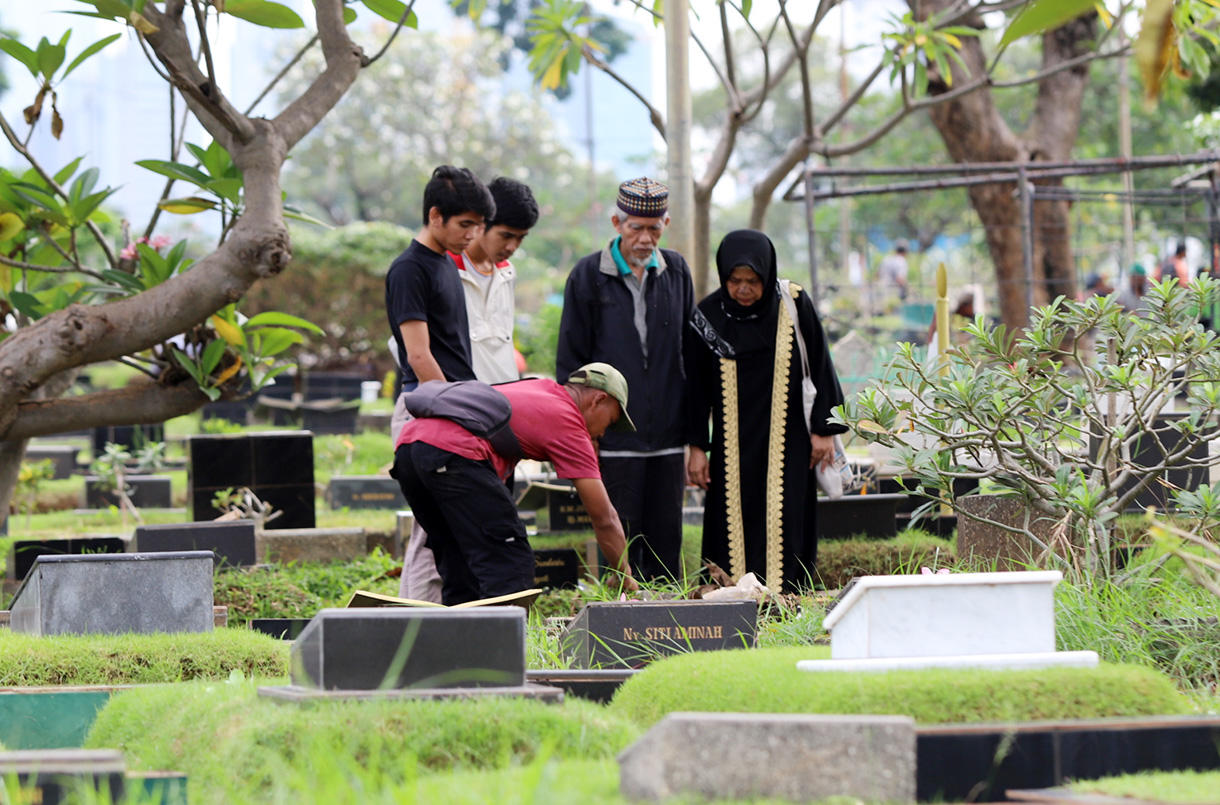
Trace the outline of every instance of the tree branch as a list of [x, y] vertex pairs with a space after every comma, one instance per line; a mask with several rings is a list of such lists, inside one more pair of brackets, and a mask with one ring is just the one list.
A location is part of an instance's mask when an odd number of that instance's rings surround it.
[[0, 264], [6, 265], [24, 270], [34, 270], [52, 273], [81, 273], [99, 279], [104, 279], [100, 273], [76, 264], [72, 266], [46, 266], [20, 261], [0, 255]]
[[387, 51], [405, 24], [412, 11], [416, 0], [411, 0], [391, 34], [384, 45], [375, 55], [364, 62], [363, 66], [367, 67], [379, 60]]
[[105, 426], [131, 424], [153, 424], [194, 411], [208, 401], [207, 397], [190, 378], [172, 387], [155, 382], [130, 383], [125, 388], [48, 400], [29, 400], [18, 403], [16, 416], [4, 436], [4, 443], [73, 430]]
[[648, 110], [652, 124], [664, 140], [666, 136], [665, 123], [660, 112], [654, 107], [643, 94], [605, 62], [597, 57], [589, 47], [585, 46], [581, 52], [588, 63], [604, 72], [640, 101]]
[[353, 43], [348, 34], [343, 19], [343, 4], [341, 0], [315, 0], [315, 16], [326, 67], [303, 93], [275, 118], [274, 125], [289, 150], [303, 138], [338, 102], [358, 75], [365, 58], [362, 49]]

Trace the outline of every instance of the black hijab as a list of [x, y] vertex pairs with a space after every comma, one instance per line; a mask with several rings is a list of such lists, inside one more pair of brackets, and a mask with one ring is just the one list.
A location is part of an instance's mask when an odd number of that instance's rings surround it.
[[[738, 230], [728, 234], [721, 242], [715, 258], [722, 287], [708, 296], [700, 303], [692, 319], [692, 326], [719, 357], [732, 358], [774, 350], [776, 323], [780, 301], [777, 283], [777, 261], [774, 246], [767, 236], [755, 230]], [[727, 282], [734, 269], [743, 265], [753, 270], [763, 281], [763, 295], [753, 305], [743, 306], [733, 300], [727, 290]]]

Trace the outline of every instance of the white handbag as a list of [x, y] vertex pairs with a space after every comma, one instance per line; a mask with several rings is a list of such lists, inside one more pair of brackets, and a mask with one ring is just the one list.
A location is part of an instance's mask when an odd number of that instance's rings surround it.
[[[836, 434], [832, 437], [834, 455], [829, 467], [820, 462], [815, 468], [815, 475], [819, 488], [831, 499], [837, 499], [855, 486], [855, 477], [851, 466], [848, 462], [841, 437]], [[779, 279], [780, 292], [792, 321], [801, 358], [802, 376], [802, 414], [808, 430], [817, 391], [812, 380], [805, 341], [799, 325], [797, 310], [790, 288], [790, 280]]]

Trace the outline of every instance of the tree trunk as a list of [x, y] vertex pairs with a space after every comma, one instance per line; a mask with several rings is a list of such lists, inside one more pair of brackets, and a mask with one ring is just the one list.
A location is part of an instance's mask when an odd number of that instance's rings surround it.
[[[1082, 97], [1088, 82], [1087, 64], [1050, 74], [1038, 82], [1038, 98], [1026, 130], [1020, 135], [1015, 134], [999, 113], [989, 88], [983, 88], [932, 107], [930, 115], [954, 162], [1011, 162], [1015, 165], [1068, 159], [1079, 130]], [[1027, 285], [1024, 266], [1024, 224], [1022, 206], [1012, 184], [971, 187], [970, 200], [986, 230], [986, 240], [995, 266], [1001, 317], [1009, 327], [1021, 327], [1028, 323]], [[1074, 295], [1076, 289], [1074, 258], [1071, 251], [1069, 209], [1065, 202], [1035, 201], [1033, 219], [1033, 304], [1044, 304], [1058, 295]], [[1042, 68], [1052, 68], [1086, 53], [1096, 35], [1096, 14], [1091, 13], [1043, 35]], [[987, 60], [978, 37], [964, 38], [960, 53], [969, 71], [953, 66], [954, 85], [985, 71]], [[907, 0], [914, 11], [925, 18], [951, 5], [953, 0]], [[951, 90], [949, 82], [929, 66], [929, 94], [938, 96]], [[1057, 179], [1037, 186], [1049, 187], [1061, 184]]]
[[6, 522], [10, 515], [10, 506], [17, 483], [20, 470], [29, 440], [12, 441], [0, 442], [0, 518], [0, 522]]
[[692, 265], [692, 277], [696, 301], [700, 301], [713, 289], [711, 281], [712, 275], [710, 268], [712, 254], [710, 229], [711, 207], [711, 190], [704, 192], [697, 183], [695, 191], [695, 208], [694, 231], [695, 252]]

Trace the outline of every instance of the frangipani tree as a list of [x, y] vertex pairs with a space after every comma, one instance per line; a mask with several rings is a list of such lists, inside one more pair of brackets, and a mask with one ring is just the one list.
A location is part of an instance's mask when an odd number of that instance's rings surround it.
[[[1211, 311], [1220, 298], [1220, 282], [1204, 277], [1183, 288], [1173, 279], [1149, 287], [1144, 315], [1129, 314], [1110, 295], [1077, 302], [1062, 298], [1034, 311], [1030, 325], [1023, 331], [988, 325], [981, 316], [965, 328], [970, 341], [947, 351], [937, 365], [927, 366], [912, 344], [901, 344], [886, 377], [836, 409], [835, 418], [866, 440], [892, 448], [895, 461], [920, 489], [960, 514], [1024, 536], [1044, 551], [1050, 547], [1029, 529], [988, 520], [962, 508], [953, 492], [953, 479], [986, 480], [1024, 499], [1031, 507], [1063, 525], [1078, 555], [1058, 558], [1093, 571], [1109, 571], [1113, 520], [1170, 468], [1185, 467], [1203, 471], [1220, 463], [1220, 454], [1199, 447], [1220, 435], [1216, 416], [1220, 408], [1220, 337], [1199, 323], [1200, 311]], [[1188, 412], [1173, 418], [1160, 416], [1178, 395], [1186, 395]], [[1071, 335], [1091, 332], [1095, 338], [1095, 357], [1082, 353], [1084, 341]], [[1198, 505], [1187, 497], [1179, 505]]]
[[[255, 117], [230, 103], [229, 88], [218, 83], [211, 43], [221, 14], [266, 29], [299, 28], [306, 23], [288, 7], [265, 0], [75, 0], [78, 13], [122, 24], [148, 56], [149, 67], [170, 84], [183, 106], [212, 139], [207, 145], [185, 145], [177, 133], [163, 158], [139, 163], [167, 177], [166, 189], [143, 235], [135, 238], [108, 225], [101, 206], [111, 192], [93, 167], [81, 171], [81, 159], [64, 166], [41, 165], [27, 146], [33, 136], [57, 135], [74, 121], [70, 110], [59, 109], [58, 89], [77, 67], [123, 33], [97, 41], [72, 56], [70, 37], [31, 44], [3, 37], [0, 47], [34, 75], [39, 87], [22, 123], [0, 118], [3, 136], [29, 166], [24, 172], [0, 172], [0, 470], [0, 512], [6, 511], [28, 438], [91, 426], [157, 422], [194, 410], [208, 400], [234, 394], [243, 383], [261, 384], [279, 370], [268, 361], [301, 337], [299, 331], [312, 325], [284, 314], [267, 314], [242, 322], [234, 307], [254, 282], [275, 277], [292, 259], [279, 174], [291, 149], [333, 108], [362, 70], [375, 60], [348, 34], [358, 6], [395, 22], [391, 42], [403, 26], [414, 26], [414, 14], [399, 0], [315, 0], [313, 24], [324, 60], [300, 92], [272, 117]], [[214, 211], [222, 216], [222, 234], [214, 250], [192, 263], [182, 246], [160, 242], [154, 232], [160, 211], [175, 213]], [[68, 397], [61, 396], [81, 366], [118, 359], [142, 368], [148, 379], [121, 389]], [[49, 104], [50, 132], [39, 130]], [[181, 117], [171, 122], [171, 132], [185, 129]]]

